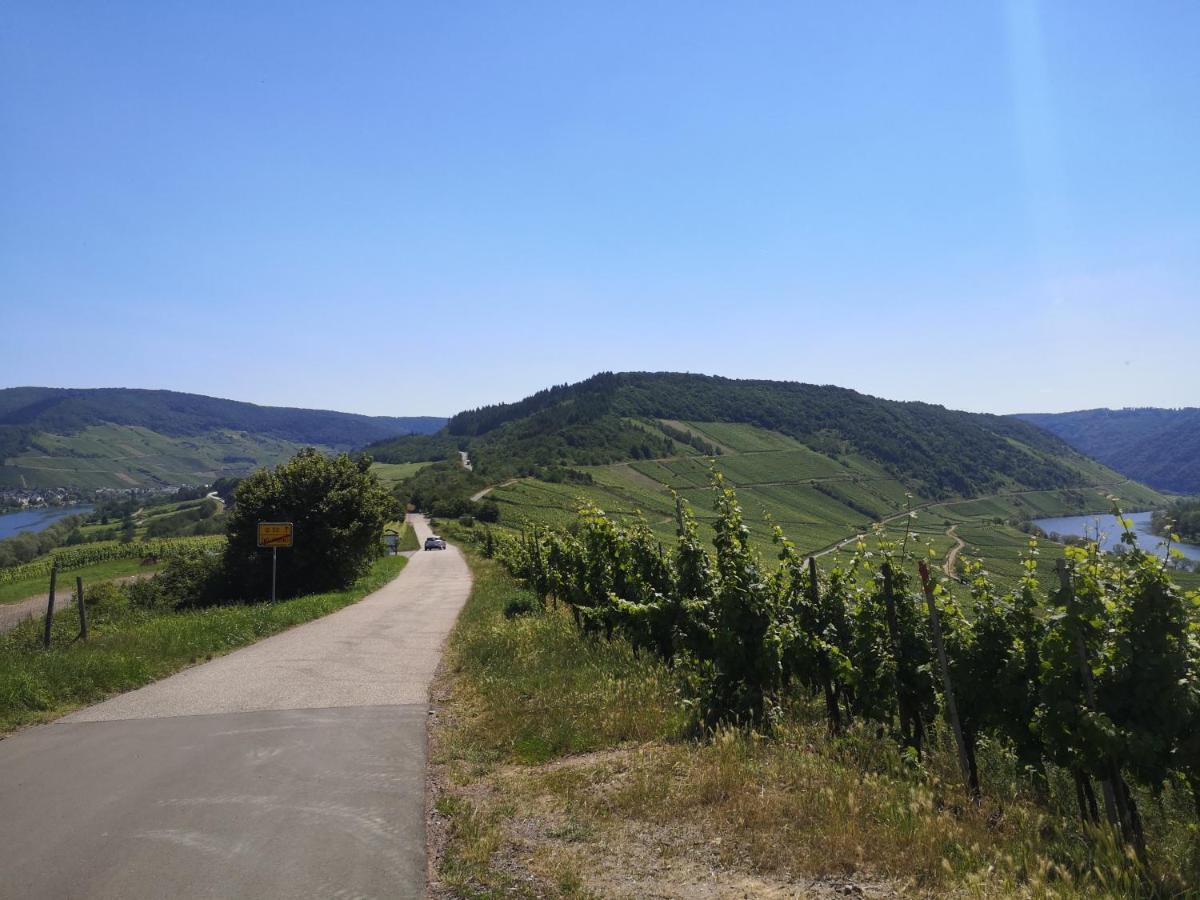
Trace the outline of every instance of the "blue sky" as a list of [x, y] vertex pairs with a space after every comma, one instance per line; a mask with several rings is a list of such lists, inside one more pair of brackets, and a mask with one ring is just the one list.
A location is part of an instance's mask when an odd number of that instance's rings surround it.
[[798, 3], [75, 3], [7, 2], [0, 13], [0, 384], [161, 387], [262, 402], [387, 414], [435, 414], [510, 399], [603, 370], [673, 370], [839, 384], [881, 396], [994, 412], [1134, 405], [1200, 405], [1200, 5], [1194, 2]]

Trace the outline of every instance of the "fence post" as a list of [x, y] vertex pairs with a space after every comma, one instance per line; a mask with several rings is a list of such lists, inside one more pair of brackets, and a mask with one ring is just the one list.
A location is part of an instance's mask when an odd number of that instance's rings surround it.
[[80, 638], [86, 640], [88, 635], [88, 631], [84, 593], [82, 578], [77, 575], [76, 582], [76, 602], [78, 607], [78, 611], [80, 624]]
[[49, 593], [47, 611], [45, 620], [44, 639], [44, 648], [49, 649], [51, 645], [53, 616], [54, 612], [57, 574], [58, 568], [56, 562], [51, 568]]
[[980, 791], [977, 775], [968, 750], [957, 707], [956, 700], [944, 645], [939, 613], [934, 598], [934, 591], [926, 561], [920, 560], [918, 569], [922, 582], [929, 614], [931, 628], [942, 676], [946, 702], [947, 713], [955, 738], [960, 768], [969, 794], [973, 797], [978, 798]]

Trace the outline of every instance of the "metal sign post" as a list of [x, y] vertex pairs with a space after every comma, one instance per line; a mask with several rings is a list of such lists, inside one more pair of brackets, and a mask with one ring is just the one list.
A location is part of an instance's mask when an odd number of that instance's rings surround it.
[[257, 526], [257, 547], [262, 548], [272, 548], [272, 567], [271, 600], [276, 601], [277, 551], [280, 547], [289, 548], [293, 547], [293, 536], [294, 532], [293, 523], [289, 522], [260, 522]]

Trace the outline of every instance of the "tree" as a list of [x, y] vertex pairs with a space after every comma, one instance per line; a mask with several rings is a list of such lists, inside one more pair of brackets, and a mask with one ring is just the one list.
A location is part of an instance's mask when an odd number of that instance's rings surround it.
[[260, 521], [294, 523], [294, 547], [279, 551], [277, 595], [283, 597], [343, 588], [363, 574], [382, 550], [382, 534], [385, 523], [398, 514], [396, 501], [369, 470], [372, 460], [368, 455], [355, 460], [345, 454], [331, 458], [307, 447], [290, 460], [273, 469], [262, 469], [243, 479], [236, 490], [234, 507], [229, 516], [225, 567], [231, 591], [244, 598], [264, 597], [269, 593], [271, 573], [269, 552], [257, 548], [256, 526]]

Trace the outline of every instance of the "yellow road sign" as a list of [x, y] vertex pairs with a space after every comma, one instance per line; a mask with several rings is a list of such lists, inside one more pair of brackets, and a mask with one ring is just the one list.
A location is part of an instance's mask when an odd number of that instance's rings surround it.
[[289, 548], [293, 546], [293, 523], [287, 522], [260, 522], [257, 526], [257, 545], [261, 548], [275, 548], [280, 547]]

